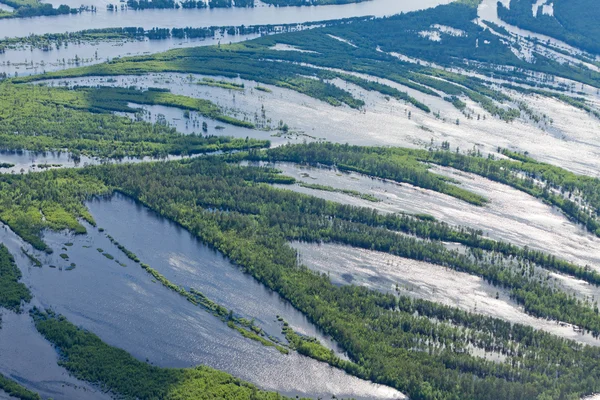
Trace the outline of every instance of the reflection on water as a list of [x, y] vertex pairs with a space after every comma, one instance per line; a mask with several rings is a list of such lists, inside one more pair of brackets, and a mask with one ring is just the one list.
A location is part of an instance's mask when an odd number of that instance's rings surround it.
[[8, 168], [1, 168], [0, 173], [7, 173], [16, 174], [42, 171], [48, 168], [65, 167], [75, 167], [84, 166], [95, 162], [89, 157], [82, 156], [78, 159], [72, 158], [68, 152], [36, 152], [24, 150], [12, 151], [0, 150], [0, 162], [13, 165]]
[[47, 51], [40, 49], [31, 49], [27, 46], [19, 49], [7, 49], [0, 57], [0, 73], [6, 73], [10, 76], [19, 76], [37, 74], [81, 66], [101, 63], [119, 57], [141, 55], [162, 52], [174, 48], [183, 48], [214, 45], [220, 43], [234, 43], [254, 38], [258, 35], [226, 35], [212, 38], [200, 39], [182, 39], [172, 38], [161, 40], [147, 40], [109, 41], [70, 43], [57, 49], [53, 48]]
[[387, 182], [356, 174], [344, 174], [328, 169], [305, 168], [288, 163], [277, 163], [275, 167], [301, 181], [357, 191], [375, 196], [383, 201], [375, 203], [338, 193], [321, 191], [295, 186], [280, 186], [288, 189], [343, 203], [372, 208], [385, 212], [407, 212], [413, 214], [424, 213], [429, 214], [441, 221], [458, 226], [464, 226], [482, 230], [490, 238], [540, 250], [582, 265], [588, 265], [600, 271], [600, 254], [595, 249], [600, 248], [600, 239], [570, 221], [559, 211], [531, 196], [505, 185], [471, 174], [463, 173], [449, 168], [433, 167], [432, 172], [448, 176], [459, 182], [462, 188], [484, 196], [490, 200], [484, 208], [471, 205], [452, 197], [410, 185]]
[[118, 193], [110, 200], [100, 199], [89, 202], [88, 207], [98, 226], [105, 227], [108, 233], [140, 258], [142, 262], [149, 264], [172, 282], [187, 289], [192, 288], [201, 292], [209, 298], [248, 319], [255, 318], [257, 324], [270, 334], [285, 339], [281, 334], [281, 324], [277, 322], [276, 316], [280, 315], [296, 330], [305, 334], [318, 337], [325, 344], [330, 343], [303, 315], [274, 293], [230, 263], [225, 257], [200, 242], [187, 231], [179, 226], [161, 217], [149, 209]]
[[96, 400], [109, 399], [110, 397], [89, 385], [74, 378], [63, 368], [58, 366], [58, 355], [52, 346], [37, 332], [28, 313], [18, 315], [4, 310], [2, 317], [3, 322], [0, 331], [0, 373], [14, 380], [33, 391], [37, 392], [45, 398], [50, 398], [70, 400]]
[[569, 326], [560, 326], [557, 322], [533, 317], [524, 312], [522, 308], [511, 299], [508, 291], [487, 283], [484, 279], [426, 262], [412, 260], [379, 252], [332, 244], [317, 244], [295, 243], [292, 245], [299, 251], [302, 263], [316, 271], [328, 274], [334, 283], [340, 285], [352, 284], [366, 287], [384, 292], [419, 298], [502, 319], [506, 321], [528, 325], [580, 343], [600, 346], [600, 341], [589, 334], [585, 335], [576, 332]]
[[[23, 37], [31, 34], [62, 33], [67, 30], [73, 32], [88, 29], [115, 27], [143, 27], [147, 29], [158, 28], [257, 25], [304, 23], [304, 22], [329, 20], [362, 16], [383, 16], [433, 7], [440, 4], [448, 4], [450, 0], [374, 0], [355, 4], [335, 5], [312, 7], [270, 7], [211, 9], [175, 9], [114, 12], [108, 12], [96, 2], [92, 1], [98, 8], [98, 13], [84, 13], [76, 15], [67, 15], [3, 20], [0, 26], [0, 37]], [[77, 0], [77, 4], [85, 0]]]
[[[39, 306], [52, 308], [75, 324], [96, 333], [107, 343], [124, 349], [140, 360], [148, 360], [156, 365], [172, 367], [189, 367], [202, 364], [223, 370], [268, 390], [277, 390], [284, 394], [328, 398], [332, 395], [362, 399], [395, 399], [403, 397], [396, 390], [357, 379], [327, 365], [296, 354], [286, 356], [273, 349], [244, 338], [221, 321], [153, 280], [139, 265], [129, 261], [109, 240], [104, 233], [88, 225], [88, 235], [75, 236], [65, 233], [46, 232], [45, 239], [55, 251], [52, 255], [35, 254], [45, 263], [43, 268], [32, 267], [20, 252], [23, 242], [8, 230], [2, 230], [0, 240], [8, 245], [23, 272], [23, 280], [31, 289]], [[193, 286], [245, 315], [255, 314], [270, 331], [276, 330], [275, 314], [280, 314], [306, 333], [318, 336], [316, 329], [275, 295], [266, 291], [219, 255], [202, 246], [188, 234], [127, 200], [117, 198], [117, 208], [123, 213], [111, 214], [115, 210], [104, 202], [91, 202], [90, 207], [98, 222], [110, 224], [112, 218], [123, 219], [125, 224], [116, 224], [118, 230], [104, 224], [109, 233], [139, 255], [146, 262], [178, 283]], [[97, 249], [116, 258], [112, 261]], [[135, 232], [144, 233], [128, 237]]]
[[[0, 373], [16, 381], [22, 385], [38, 393], [44, 398], [49, 398], [71, 400], [103, 400], [111, 397], [88, 384], [71, 377], [68, 372], [57, 364], [58, 355], [53, 346], [39, 334], [27, 312], [18, 314], [5, 310], [0, 310], [2, 325], [0, 332]], [[21, 251], [20, 247], [29, 247], [23, 241], [4, 225], [0, 225], [0, 242], [7, 246], [24, 276], [24, 282], [29, 286], [27, 276], [39, 270], [32, 267], [29, 261]], [[35, 296], [30, 306], [43, 306]]]

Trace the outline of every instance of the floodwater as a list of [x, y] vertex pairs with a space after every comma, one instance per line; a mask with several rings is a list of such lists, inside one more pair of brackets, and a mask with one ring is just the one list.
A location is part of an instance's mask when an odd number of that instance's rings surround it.
[[250, 276], [242, 273], [218, 252], [212, 250], [192, 236], [188, 231], [160, 216], [146, 207], [123, 195], [117, 194], [109, 200], [99, 199], [86, 203], [98, 226], [104, 227], [109, 234], [140, 258], [141, 262], [148, 264], [177, 285], [198, 290], [217, 303], [248, 319], [255, 318], [257, 324], [270, 334], [284, 340], [281, 334], [281, 324], [275, 319], [279, 314], [296, 330], [304, 334], [317, 337], [324, 343], [339, 349], [319, 332], [316, 327], [307, 321], [306, 317]]
[[83, 156], [78, 160], [72, 158], [68, 152], [34, 152], [25, 150], [13, 151], [2, 150], [0, 153], [0, 163], [6, 163], [14, 165], [9, 168], [4, 168], [0, 169], [0, 173], [8, 173], [12, 174], [19, 173], [37, 172], [45, 170], [46, 168], [40, 168], [39, 165], [52, 167], [50, 168], [63, 167], [79, 167], [96, 163], [94, 159]]
[[526, 314], [520, 306], [510, 299], [507, 291], [489, 284], [484, 279], [437, 265], [395, 256], [380, 252], [333, 244], [320, 244], [292, 243], [300, 254], [301, 262], [312, 270], [328, 274], [334, 284], [343, 285], [353, 284], [384, 292], [419, 298], [463, 309], [463, 310], [502, 319], [509, 322], [527, 325], [569, 339], [585, 344], [600, 346], [600, 340], [594, 339], [592, 335], [585, 335], [575, 332], [571, 326], [561, 326], [553, 321], [536, 318]]
[[[75, 7], [82, 5], [93, 5], [99, 8], [96, 13], [85, 12], [78, 15], [69, 15], [3, 20], [0, 26], [0, 38], [24, 37], [33, 34], [74, 32], [82, 30], [116, 27], [173, 28], [221, 26], [299, 24], [320, 21], [363, 16], [383, 16], [433, 7], [451, 2], [448, 0], [406, 0], [402, 1], [390, 0], [373, 0], [357, 4], [333, 5], [314, 7], [271, 7], [264, 5], [253, 8], [211, 9], [177, 9], [108, 12], [105, 8], [111, 1], [104, 0], [100, 2], [85, 0], [53, 0], [48, 2], [56, 5], [65, 4]], [[15, 49], [7, 49], [5, 53], [0, 55], [0, 72], [13, 76], [28, 75], [99, 63], [117, 57], [140, 55], [161, 52], [169, 49], [237, 42], [257, 37], [257, 35], [225, 35], [207, 39], [178, 39], [89, 42], [73, 43], [59, 49], [53, 48], [47, 51], [26, 47]]]
[[[187, 233], [127, 199], [116, 197], [112, 200], [93, 201], [88, 206], [99, 224], [108, 230], [103, 233], [89, 225], [87, 235], [76, 236], [66, 233], [47, 232], [44, 238], [55, 251], [53, 255], [34, 254], [43, 261], [43, 268], [33, 268], [20, 251], [20, 247], [30, 248], [11, 232], [3, 229], [1, 239], [13, 253], [23, 273], [23, 280], [31, 289], [36, 301], [43, 307], [51, 307], [74, 323], [95, 333], [108, 344], [124, 349], [137, 358], [163, 367], [189, 367], [203, 364], [225, 371], [268, 390], [275, 390], [290, 396], [328, 397], [332, 395], [362, 399], [398, 399], [404, 396], [395, 390], [352, 377], [323, 363], [295, 354], [286, 355], [245, 338], [218, 319], [157, 282], [137, 264], [130, 261], [109, 241], [105, 234], [110, 234], [146, 262], [178, 284], [197, 289], [242, 316], [252, 317], [270, 333], [275, 333], [278, 328], [274, 318], [279, 314], [301, 332], [320, 337], [328, 345], [333, 346], [299, 313], [247, 276], [217, 253], [199, 243]], [[111, 261], [98, 248], [116, 259]]]
[[[184, 111], [175, 107], [159, 105], [148, 105], [129, 103], [130, 107], [141, 110], [145, 121], [153, 123], [161, 121], [165, 121], [169, 127], [173, 127], [179, 132], [185, 134], [198, 134], [224, 136], [239, 138], [245, 138], [247, 137], [260, 140], [269, 140], [272, 146], [285, 143], [285, 139], [272, 131], [253, 129], [238, 126], [207, 118], [194, 111], [189, 111], [189, 118], [184, 117]], [[205, 121], [207, 125], [207, 131], [203, 133], [201, 125]], [[126, 114], [134, 121], [137, 115], [130, 114]]]
[[[98, 12], [94, 13], [85, 12], [77, 15], [69, 15], [3, 20], [0, 29], [0, 37], [23, 37], [31, 34], [62, 33], [67, 30], [72, 32], [90, 29], [117, 27], [169, 28], [254, 25], [271, 25], [300, 23], [366, 16], [385, 16], [428, 8], [447, 3], [451, 0], [373, 0], [356, 4], [334, 5], [311, 7], [277, 7], [261, 6], [253, 8], [205, 9], [176, 9], [108, 12], [101, 4], [91, 0], [73, 0], [75, 4], [81, 3], [98, 6]], [[63, 3], [65, 0], [59, 0], [55, 3]]]
[[[44, 339], [37, 331], [27, 311], [19, 315], [4, 309], [0, 309], [2, 324], [0, 331], [0, 373], [16, 381], [29, 389], [38, 393], [44, 398], [49, 398], [69, 400], [105, 400], [111, 397], [96, 388], [71, 376], [66, 369], [58, 366], [58, 354], [51, 344]], [[20, 238], [4, 225], [0, 225], [0, 242], [7, 246], [14, 257], [17, 264], [25, 276], [33, 271], [29, 261], [21, 251], [20, 247], [27, 247]], [[35, 296], [30, 306], [43, 306]]]
[[0, 391], [0, 400], [15, 400], [17, 399], [13, 397], [8, 395], [7, 393], [1, 390]]
[[68, 371], [58, 365], [58, 355], [53, 346], [38, 333], [28, 313], [18, 314], [3, 310], [2, 315], [3, 322], [0, 331], [0, 373], [12, 379], [31, 390], [35, 391], [45, 398], [50, 398], [70, 400], [96, 400], [111, 399], [108, 395], [86, 383], [78, 380], [69, 375]]
[[[266, 85], [273, 93], [269, 93], [247, 90], [241, 92], [212, 87], [200, 86], [188, 82], [187, 74], [151, 74], [142, 76], [129, 77], [123, 76], [113, 77], [117, 82], [110, 85], [126, 87], [131, 86], [169, 88], [173, 93], [194, 97], [208, 99], [221, 106], [252, 118], [265, 110], [266, 117], [275, 124], [281, 120], [292, 129], [286, 140], [292, 142], [300, 142], [304, 140], [323, 139], [333, 142], [372, 146], [394, 146], [424, 148], [429, 147], [432, 138], [438, 147], [444, 141], [449, 141], [452, 149], [458, 148], [463, 152], [474, 147], [484, 153], [495, 153], [498, 147], [529, 153], [532, 157], [567, 169], [576, 173], [597, 176], [600, 169], [600, 144], [595, 140], [600, 121], [587, 113], [557, 100], [533, 95], [524, 95], [506, 92], [512, 97], [529, 105], [538, 116], [546, 115], [553, 121], [542, 124], [536, 123], [525, 116], [511, 123], [504, 122], [490, 115], [478, 105], [467, 99], [463, 99], [476, 116], [480, 115], [481, 119], [467, 119], [460, 111], [441, 99], [420, 93], [416, 93], [397, 84], [392, 85], [411, 94], [429, 106], [433, 112], [429, 114], [403, 102], [390, 99], [376, 92], [362, 90], [351, 84], [341, 83], [342, 87], [367, 103], [363, 110], [355, 110], [345, 106], [336, 107], [290, 90]], [[86, 86], [109, 85], [103, 77], [85, 77], [67, 80], [69, 84]], [[256, 86], [256, 82], [234, 79], [236, 83], [244, 83], [247, 89]], [[600, 102], [600, 96], [595, 93], [587, 97], [590, 102]], [[59, 84], [65, 80], [49, 80], [48, 83]], [[441, 117], [434, 116], [438, 111]]]
[[101, 63], [118, 57], [135, 56], [161, 52], [174, 48], [183, 48], [215, 45], [221, 43], [233, 43], [251, 39], [258, 35], [226, 35], [221, 36], [217, 35], [213, 38], [197, 39], [183, 39], [171, 38], [160, 40], [146, 40], [110, 41], [71, 43], [66, 46], [44, 50], [35, 48], [31, 49], [27, 46], [13, 49], [7, 49], [0, 57], [0, 73], [5, 73], [9, 76], [19, 76], [37, 74], [70, 68]]
[[482, 230], [490, 238], [544, 251], [570, 261], [600, 270], [600, 254], [596, 251], [600, 246], [600, 239], [588, 233], [581, 227], [568, 220], [561, 212], [526, 194], [510, 187], [472, 174], [467, 174], [449, 168], [433, 167], [432, 172], [449, 176], [458, 181], [461, 187], [484, 196], [488, 199], [489, 203], [482, 207], [471, 205], [447, 195], [405, 184], [384, 181], [353, 173], [341, 173], [327, 168], [309, 168], [287, 163], [276, 163], [275, 167], [302, 182], [314, 183], [341, 189], [349, 189], [372, 195], [381, 200], [380, 202], [371, 202], [339, 193], [310, 189], [295, 185], [277, 185], [279, 187], [346, 204], [372, 208], [382, 212], [405, 212], [413, 214], [423, 213], [430, 214], [440, 221], [456, 226], [464, 226]]
[[[510, 0], [483, 0], [478, 8], [478, 18], [480, 22], [488, 21], [500, 26], [501, 26], [509, 32], [522, 38], [532, 39], [536, 39], [541, 42], [548, 44], [556, 48], [567, 51], [573, 54], [582, 54], [582, 51], [564, 42], [549, 36], [524, 29], [508, 24], [498, 17], [498, 2], [502, 3], [505, 7], [510, 8]], [[532, 12], [545, 2], [536, 1], [536, 4], [532, 5]]]

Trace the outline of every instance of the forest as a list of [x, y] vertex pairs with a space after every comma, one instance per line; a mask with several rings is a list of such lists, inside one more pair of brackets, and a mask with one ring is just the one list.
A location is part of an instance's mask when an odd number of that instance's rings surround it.
[[[261, 328], [193, 288], [178, 286], [107, 233], [108, 240], [154, 282], [213, 315], [246, 338], [265, 345], [260, 349], [311, 357], [360, 378], [393, 387], [415, 400], [552, 400], [575, 400], [600, 391], [600, 349], [527, 326], [414, 297], [409, 291], [376, 291], [365, 286], [334, 284], [328, 275], [309, 270], [291, 243], [336, 244], [428, 263], [466, 274], [495, 287], [526, 315], [558, 324], [572, 324], [578, 335], [600, 338], [599, 299], [569, 290], [558, 278], [576, 279], [593, 288], [600, 287], [600, 273], [591, 266], [567, 261], [565, 255], [544, 252], [487, 237], [488, 232], [449, 224], [425, 214], [389, 213], [329, 201], [290, 190], [294, 185], [351, 196], [376, 203], [379, 198], [353, 190], [297, 181], [277, 169], [278, 161], [311, 166], [414, 186], [481, 208], [489, 206], [489, 199], [434, 171], [433, 166], [448, 167], [510, 186], [555, 207], [574, 222], [600, 237], [600, 180], [535, 160], [535, 155], [500, 148], [486, 156], [475, 150], [452, 149], [449, 142], [424, 148], [370, 147], [317, 142], [271, 147], [269, 140], [243, 139], [198, 133], [183, 135], [165, 122], [150, 123], [136, 105], [159, 105], [179, 109], [183, 119], [192, 115], [252, 130], [261, 125], [224, 108], [213, 101], [179, 95], [163, 88], [55, 86], [37, 80], [89, 76], [143, 75], [158, 72], [188, 73], [187, 83], [221, 89], [240, 94], [253, 90], [273, 93], [264, 84], [293, 90], [337, 107], [362, 111], [369, 105], [350, 88], [354, 86], [405, 102], [434, 118], [437, 113], [415, 97], [414, 92], [436, 97], [465, 112], [468, 100], [476, 103], [490, 116], [510, 123], [530, 109], [512, 97], [515, 92], [551, 98], [600, 117], [594, 107], [573, 91], [540, 83], [538, 88], [523, 88], [532, 73], [552, 74], [600, 88], [600, 73], [562, 64], [538, 54], [534, 65], [519, 58], [495, 34], [473, 23], [479, 1], [463, 0], [432, 9], [380, 19], [349, 21], [298, 32], [264, 36], [248, 42], [172, 50], [161, 54], [119, 58], [102, 64], [0, 82], [0, 141], [4, 150], [65, 151], [77, 160], [91, 156], [106, 162], [61, 169], [43, 167], [0, 176], [0, 220], [25, 241], [21, 257], [36, 271], [45, 271], [45, 262], [54, 249], [44, 236], [49, 230], [84, 236], [96, 224], [85, 202], [121, 193], [180, 226], [287, 302], [342, 348], [348, 359], [339, 357], [316, 340], [295, 332], [279, 315], [286, 341], [267, 336]], [[14, 312], [28, 311], [37, 329], [60, 353], [60, 364], [74, 376], [125, 399], [285, 399], [231, 376], [204, 366], [184, 369], [156, 367], [108, 344], [93, 333], [77, 327], [56, 311], [29, 306], [32, 297], [8, 248], [0, 244], [0, 306]], [[208, 37], [218, 32], [212, 28], [150, 29], [130, 28], [30, 38], [31, 47], [96, 37], [163, 38]], [[129, 1], [130, 8], [197, 8], [206, 2]], [[40, 399], [9, 378], [0, 374], [0, 390], [22, 399]], [[464, 32], [457, 36], [440, 31], [441, 43], [416, 34], [438, 23]], [[266, 0], [277, 7], [348, 1]], [[253, 6], [253, 1], [210, 0], [208, 7]], [[480, 77], [492, 75], [512, 83], [503, 83], [505, 91]], [[141, 163], [117, 162], [129, 158], [155, 158]], [[97, 251], [114, 263], [119, 260], [98, 246]], [[416, 64], [400, 60], [395, 52], [417, 59]], [[277, 51], [276, 44], [307, 51]], [[167, 160], [168, 156], [202, 155], [206, 156]], [[521, 0], [510, 12], [523, 8], [530, 1]], [[477, 74], [459, 74], [455, 68], [467, 68]], [[261, 32], [261, 27], [245, 27], [247, 33]], [[229, 27], [227, 32], [240, 33], [242, 28]], [[494, 360], [487, 353], [499, 355], [502, 361]]]
[[169, 155], [189, 155], [219, 151], [226, 151], [270, 146], [268, 141], [251, 139], [237, 139], [228, 137], [198, 134], [185, 135], [164, 124], [155, 124], [122, 116], [113, 115], [113, 111], [128, 112], [134, 114], [137, 110], [127, 106], [127, 102], [167, 105], [195, 111], [202, 115], [219, 121], [250, 128], [252, 124], [223, 114], [219, 108], [209, 101], [189, 98], [158, 90], [139, 91], [132, 89], [81, 89], [53, 88], [29, 85], [14, 85], [0, 82], [0, 103], [2, 107], [0, 114], [0, 140], [4, 149], [12, 150], [27, 149], [37, 152], [69, 150], [74, 157], [86, 156], [103, 158], [148, 157], [160, 158]]
[[[513, 252], [521, 255], [511, 261], [499, 253], [475, 253], [464, 255], [448, 250], [438, 240], [422, 241], [394, 232], [394, 224], [407, 232], [411, 226], [424, 237], [429, 236], [473, 236], [471, 243], [485, 243], [476, 233], [461, 232], [438, 222], [405, 215], [383, 216], [372, 210], [346, 206], [271, 187], [269, 183], [293, 182], [264, 167], [241, 167], [235, 162], [246, 157], [239, 154], [174, 162], [94, 166], [76, 170], [58, 170], [2, 178], [14, 189], [2, 191], [5, 204], [12, 204], [13, 210], [30, 209], [44, 193], [55, 193], [68, 208], [61, 213], [64, 227], [68, 225], [69, 208], [82, 207], [83, 199], [117, 190], [140, 201], [162, 215], [179, 223], [293, 304], [340, 344], [357, 364], [338, 364], [350, 373], [398, 388], [416, 399], [495, 398], [498, 392], [515, 399], [548, 398], [572, 398], [598, 390], [595, 377], [597, 349], [585, 347], [524, 326], [514, 325], [491, 318], [401, 296], [396, 297], [353, 286], [335, 287], [327, 276], [316, 274], [298, 264], [296, 252], [287, 245], [288, 241], [332, 242], [381, 251], [409, 258], [424, 260], [480, 276], [498, 286], [510, 289], [512, 295], [530, 314], [578, 324], [595, 335], [600, 331], [600, 319], [594, 304], [574, 298], [552, 285], [531, 259], [536, 258], [527, 251], [513, 247]], [[471, 355], [464, 348], [469, 344], [505, 354], [512, 361], [499, 364]], [[10, 202], [17, 187], [28, 201]], [[537, 254], [541, 263], [552, 265], [552, 257]], [[333, 363], [317, 349], [313, 356]], [[311, 345], [298, 346], [311, 356]], [[449, 322], [433, 324], [429, 317]], [[57, 183], [72, 180], [63, 186], [59, 193]], [[535, 362], [540, 357], [549, 360], [548, 364]], [[9, 225], [18, 232], [19, 227], [9, 221]], [[46, 198], [49, 207], [57, 205]]]
[[52, 4], [44, 3], [39, 0], [2, 0], [2, 3], [14, 8], [14, 12], [2, 11], [0, 9], [0, 19], [5, 18], [23, 18], [41, 16], [49, 16], [69, 14], [74, 14], [79, 12], [79, 10], [75, 8], [71, 8], [64, 4], [54, 8]]
[[[12, 78], [15, 83], [31, 82], [43, 78], [68, 78], [93, 75], [137, 75], [159, 72], [174, 72], [247, 79], [294, 90], [336, 106], [347, 105], [353, 108], [362, 108], [365, 102], [355, 98], [346, 90], [330, 82], [335, 78], [407, 102], [428, 113], [430, 109], [412, 96], [392, 86], [396, 83], [426, 94], [442, 98], [460, 109], [460, 98], [467, 98], [477, 103], [489, 114], [510, 123], [521, 115], [521, 109], [510, 105], [516, 101], [480, 78], [429, 66], [401, 61], [392, 54], [398, 53], [445, 67], [459, 66], [481, 74], [518, 83], [530, 79], [527, 70], [575, 80], [600, 88], [600, 74], [580, 66], [562, 64], [541, 54], [535, 53], [536, 62], [532, 64], [518, 58], [498, 36], [472, 22], [476, 18], [478, 2], [461, 1], [426, 10], [373, 20], [360, 20], [272, 36], [267, 36], [241, 43], [172, 50], [155, 55], [119, 58], [106, 63], [74, 69], [52, 72], [37, 76]], [[435, 23], [448, 26], [466, 33], [462, 36], [444, 35], [442, 42], [435, 42], [414, 33], [429, 29]], [[583, 107], [588, 107], [564, 92], [559, 100]], [[278, 44], [288, 45], [305, 51], [278, 51], [272, 48]], [[541, 89], [538, 94], [558, 99], [555, 92]], [[343, 37], [348, 43], [341, 42], [333, 37]], [[374, 79], [384, 79], [392, 83], [378, 82]], [[367, 78], [356, 74], [366, 74], [373, 78]], [[512, 67], [499, 69], [497, 65]]]
[[[107, 345], [92, 333], [81, 330], [70, 323], [63, 317], [55, 314], [49, 310], [44, 312], [34, 307], [29, 311], [39, 332], [56, 346], [62, 357], [59, 363], [77, 377], [118, 394], [127, 399], [246, 399], [285, 399], [276, 393], [261, 391], [256, 387], [225, 373], [206, 367], [199, 367], [191, 369], [177, 369], [159, 368], [137, 360], [122, 350]], [[4, 308], [21, 313], [23, 304], [31, 301], [32, 295], [25, 285], [19, 282], [21, 273], [8, 249], [0, 243], [0, 309]], [[0, 374], [0, 391], [20, 400], [41, 400], [41, 396], [25, 388], [14, 381]]]
[[535, 32], [550, 36], [591, 53], [600, 54], [600, 28], [597, 22], [600, 18], [600, 11], [595, 0], [561, 0], [553, 1], [553, 15], [544, 15], [541, 5], [534, 16], [532, 12], [532, 8], [536, 1], [532, 0], [511, 0], [508, 8], [502, 4], [498, 3], [498, 14], [501, 19], [513, 25]]
[[486, 199], [449, 182], [447, 178], [428, 172], [428, 163], [451, 167], [455, 169], [476, 174], [513, 187], [559, 208], [570, 218], [586, 227], [590, 232], [600, 236], [600, 179], [575, 174], [559, 167], [539, 162], [528, 156], [499, 148], [498, 151], [510, 159], [498, 160], [470, 151], [464, 153], [441, 149], [417, 150], [401, 148], [382, 148], [351, 146], [328, 143], [311, 143], [306, 145], [293, 145], [270, 149], [268, 152], [252, 152], [250, 156], [251, 160], [287, 161], [312, 165], [321, 165], [334, 166], [340, 170], [359, 172], [368, 175], [410, 184], [449, 195], [476, 205], [485, 205]]
[[[21, 272], [15, 263], [13, 257], [8, 250], [3, 244], [0, 244], [0, 288], [2, 289], [0, 292], [0, 307], [16, 312], [21, 312], [23, 303], [28, 303], [31, 299], [31, 295], [28, 289], [23, 283], [19, 282], [21, 278]], [[1, 315], [0, 317], [0, 330], [1, 328]]]

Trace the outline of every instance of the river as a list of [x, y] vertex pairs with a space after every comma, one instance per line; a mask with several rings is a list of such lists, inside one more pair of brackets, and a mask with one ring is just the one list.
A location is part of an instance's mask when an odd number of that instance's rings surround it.
[[[365, 16], [385, 16], [428, 8], [452, 2], [448, 0], [373, 0], [356, 4], [332, 5], [313, 7], [275, 7], [263, 6], [251, 8], [205, 9], [175, 9], [109, 12], [99, 5], [96, 13], [85, 12], [80, 14], [3, 20], [0, 26], [0, 37], [22, 37], [32, 34], [74, 32], [89, 29], [116, 27], [143, 27], [147, 29], [154, 28], [193, 27], [291, 24]], [[76, 0], [75, 3], [85, 3], [85, 0]], [[64, 0], [55, 2], [63, 4]], [[97, 5], [97, 2], [88, 2]]]
[[[269, 333], [279, 335], [281, 326], [275, 316], [280, 315], [300, 332], [319, 337], [324, 344], [338, 350], [333, 343], [323, 336], [304, 316], [233, 265], [218, 253], [201, 244], [186, 231], [125, 197], [116, 196], [111, 199], [93, 201], [87, 204], [99, 227], [107, 228], [105, 232], [87, 225], [88, 234], [76, 236], [68, 233], [47, 232], [44, 238], [55, 251], [51, 256], [35, 252], [45, 265], [41, 268], [33, 267], [21, 252], [19, 247], [31, 248], [8, 229], [0, 229], [0, 240], [8, 246], [23, 273], [23, 280], [34, 294], [34, 304], [52, 308], [75, 324], [93, 332], [108, 344], [124, 349], [137, 358], [164, 367], [188, 367], [206, 365], [232, 374], [268, 390], [276, 390], [285, 395], [327, 398], [331, 396], [387, 400], [403, 398], [402, 394], [393, 389], [358, 379], [325, 364], [297, 354], [284, 355], [275, 350], [243, 337], [220, 320], [158, 283], [138, 265], [128, 260], [107, 238], [108, 233], [176, 284], [196, 289], [242, 316], [252, 318]], [[4, 359], [0, 352], [0, 372], [3, 366], [21, 371], [17, 376], [25, 385], [36, 376], [28, 371], [29, 358]], [[116, 259], [112, 260], [99, 252], [99, 248]], [[17, 340], [8, 333], [5, 343]]]
[[[273, 7], [263, 6], [252, 8], [211, 9], [175, 9], [109, 12], [104, 9], [107, 2], [91, 2], [99, 8], [97, 13], [14, 19], [5, 19], [0, 25], [0, 38], [24, 37], [33, 34], [74, 32], [82, 30], [118, 27], [171, 28], [221, 26], [294, 24], [363, 16], [385, 16], [432, 7], [450, 2], [450, 0], [374, 0], [356, 4], [322, 6], [316, 7]], [[0, 55], [0, 72], [13, 76], [28, 75], [99, 63], [111, 58], [161, 52], [169, 49], [244, 41], [257, 35], [225, 35], [206, 39], [179, 39], [90, 42], [72, 43], [68, 46], [46, 51], [39, 49], [29, 49], [29, 45], [16, 49], [7, 49], [5, 53]], [[86, 0], [71, 0], [66, 3], [73, 7], [78, 7], [82, 3], [86, 4]], [[50, 3], [63, 4], [63, 0], [57, 0]]]

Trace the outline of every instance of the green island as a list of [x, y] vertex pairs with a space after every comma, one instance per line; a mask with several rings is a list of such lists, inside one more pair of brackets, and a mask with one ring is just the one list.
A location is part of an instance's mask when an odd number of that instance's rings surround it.
[[92, 333], [76, 327], [63, 317], [52, 312], [34, 308], [30, 311], [38, 331], [49, 341], [56, 346], [62, 357], [60, 364], [75, 376], [80, 379], [97, 384], [101, 387], [119, 394], [123, 399], [153, 399], [157, 398], [173, 400], [190, 399], [260, 399], [277, 400], [286, 398], [272, 392], [266, 392], [228, 374], [203, 366], [188, 369], [160, 368], [137, 360], [123, 350], [107, 345]]
[[[268, 146], [268, 141], [238, 139], [199, 134], [183, 135], [171, 127], [131, 119], [127, 117], [114, 115], [114, 111], [136, 113], [135, 109], [128, 106], [128, 102], [156, 105], [165, 105], [196, 111], [209, 118], [239, 126], [251, 128], [252, 124], [221, 113], [219, 108], [210, 101], [179, 96], [159, 89], [142, 90], [110, 88], [92, 90], [88, 88], [74, 89], [56, 88], [28, 85], [15, 85], [5, 82], [0, 85], [0, 103], [4, 105], [0, 122], [0, 138], [3, 148], [9, 150], [26, 149], [38, 152], [67, 149], [77, 158], [83, 155], [102, 158], [149, 157], [165, 157], [169, 155], [189, 155], [219, 151], [227, 151]], [[106, 137], [114, 138], [107, 142]]]
[[[4, 308], [18, 313], [22, 312], [23, 304], [27, 303], [31, 300], [32, 296], [29, 290], [23, 283], [19, 282], [22, 276], [21, 272], [15, 263], [14, 257], [8, 250], [4, 244], [0, 244], [0, 310]], [[39, 395], [27, 389], [16, 382], [8, 378], [0, 373], [0, 390], [15, 398], [22, 400], [42, 400]], [[0, 313], [0, 329], [2, 329], [2, 319]]]
[[38, 394], [27, 389], [20, 385], [14, 381], [7, 378], [0, 373], [0, 390], [15, 398], [22, 400], [41, 400], [41, 398]]
[[[28, 303], [31, 299], [31, 294], [25, 285], [19, 281], [22, 276], [21, 272], [15, 263], [14, 258], [4, 244], [0, 244], [0, 288], [2, 289], [0, 292], [0, 307], [8, 309], [17, 312], [21, 312], [23, 303]], [[0, 328], [1, 326], [1, 318], [0, 320]]]

